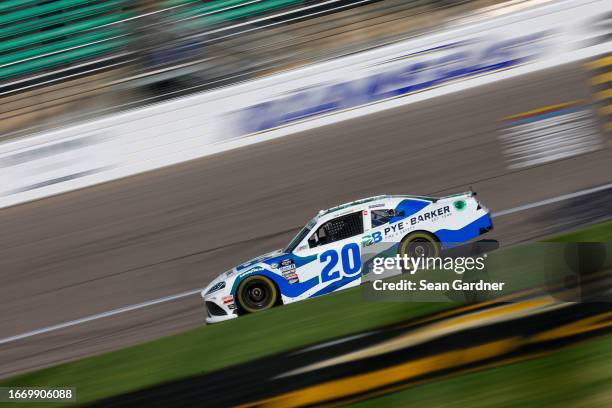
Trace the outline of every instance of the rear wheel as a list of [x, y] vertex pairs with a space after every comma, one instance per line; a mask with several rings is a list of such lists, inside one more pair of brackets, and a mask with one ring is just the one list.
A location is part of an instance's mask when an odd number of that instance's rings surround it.
[[238, 289], [237, 298], [239, 305], [243, 310], [252, 313], [268, 309], [275, 305], [278, 298], [278, 291], [275, 285], [269, 278], [262, 276], [250, 276], [243, 281]]
[[400, 256], [404, 257], [404, 255], [410, 258], [423, 257], [431, 258], [440, 256], [440, 244], [432, 234], [425, 232], [416, 232], [406, 236], [400, 243], [400, 247], [398, 252]]

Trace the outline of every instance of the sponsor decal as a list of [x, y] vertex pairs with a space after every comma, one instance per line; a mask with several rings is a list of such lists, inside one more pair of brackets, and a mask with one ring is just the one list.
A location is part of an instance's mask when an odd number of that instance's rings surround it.
[[554, 33], [549, 30], [502, 40], [475, 38], [464, 41], [451, 43], [388, 60], [369, 69], [377, 70], [366, 76], [347, 81], [326, 83], [321, 85], [294, 90], [275, 99], [248, 107], [233, 113], [239, 117], [232, 119], [241, 126], [241, 135], [264, 131], [316, 116], [353, 108], [425, 90], [452, 81], [471, 77], [510, 68], [537, 58], [545, 52], [549, 45], [545, 40]]
[[298, 275], [294, 272], [292, 273], [288, 273], [284, 272], [283, 275], [284, 278], [289, 281], [290, 285], [291, 284], [299, 283], [299, 279]]
[[403, 220], [399, 222], [392, 224], [390, 224], [386, 227], [383, 229], [383, 233], [386, 238], [389, 237], [396, 236], [394, 235], [402, 234], [408, 229], [405, 224]]
[[227, 308], [231, 310], [235, 309], [235, 307], [234, 300], [232, 295], [227, 295], [222, 298], [223, 303], [227, 306]]
[[370, 209], [379, 208], [384, 207], [386, 205], [383, 203], [379, 203], [381, 204], [374, 204], [369, 206]]
[[[403, 235], [407, 232], [413, 229], [414, 226], [427, 221], [436, 221], [442, 218], [445, 218], [451, 215], [451, 211], [450, 206], [446, 206], [430, 211], [414, 216], [405, 221], [401, 221], [388, 225], [381, 231], [385, 238], [393, 237], [399, 235]], [[365, 238], [369, 237], [365, 235], [362, 239], [362, 245], [365, 246], [378, 242], [383, 239], [381, 238], [377, 240], [373, 235], [381, 233], [373, 233], [371, 243]]]
[[283, 272], [283, 277], [287, 280], [289, 284], [294, 284], [299, 283], [299, 278], [297, 274], [295, 272], [291, 273]]
[[382, 241], [382, 233], [379, 231], [375, 232], [372, 232], [374, 233], [366, 235], [362, 238], [362, 246], [364, 247], [372, 245], [381, 241]]
[[62, 140], [45, 143], [37, 143], [30, 147], [20, 147], [0, 152], [0, 197], [41, 189], [50, 186], [64, 183], [108, 170], [114, 167], [117, 162], [112, 148], [113, 140], [109, 135], [95, 133], [89, 135], [71, 136]]
[[253, 265], [254, 265], [260, 261], [257, 258], [240, 265], [236, 267], [237, 272], [238, 271], [248, 268]]
[[455, 209], [456, 209], [459, 211], [461, 211], [465, 209], [467, 205], [465, 201], [466, 200], [456, 200], [453, 204]]
[[421, 222], [428, 221], [434, 221], [449, 214], [450, 214], [450, 206], [446, 206], [436, 210], [430, 211], [420, 215], [410, 218], [410, 225], [414, 225]]
[[258, 266], [241, 273], [240, 274], [238, 277], [241, 278], [248, 275], [264, 271], [264, 268], [260, 266]]
[[299, 278], [296, 272], [296, 267], [292, 259], [289, 258], [282, 261], [279, 269], [283, 277], [287, 280], [289, 284], [299, 283]]

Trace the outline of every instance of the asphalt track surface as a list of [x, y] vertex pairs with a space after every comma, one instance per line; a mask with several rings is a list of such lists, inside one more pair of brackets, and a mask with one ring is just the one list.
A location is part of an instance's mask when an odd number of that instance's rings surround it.
[[[300, 227], [320, 209], [366, 196], [402, 193], [442, 195], [474, 188], [483, 202], [494, 212], [612, 182], [612, 153], [607, 140], [599, 151], [516, 171], [507, 170], [498, 139], [501, 117], [573, 100], [591, 100], [587, 74], [579, 64], [574, 64], [418, 103], [201, 159], [172, 167], [0, 211], [0, 300], [0, 339], [83, 317], [203, 287], [215, 276], [242, 261], [285, 245]], [[134, 344], [203, 325], [204, 312], [200, 297], [196, 295], [0, 345], [0, 377]], [[498, 239], [504, 245], [531, 240], [612, 217], [612, 189], [602, 192], [512, 214], [495, 220], [495, 230], [486, 237]]]

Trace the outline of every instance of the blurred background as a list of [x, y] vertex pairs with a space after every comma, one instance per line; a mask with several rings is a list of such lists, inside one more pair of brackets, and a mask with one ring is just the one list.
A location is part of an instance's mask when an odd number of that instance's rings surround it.
[[[445, 195], [473, 189], [492, 213], [495, 229], [486, 236], [501, 242], [498, 263], [522, 288], [533, 285], [523, 277], [547, 271], [525, 257], [522, 248], [541, 239], [559, 243], [594, 242], [612, 242], [612, 91], [611, 4], [602, 0], [206, 0], [0, 0], [0, 387], [68, 386], [75, 388], [79, 405], [97, 402], [102, 406], [305, 406], [359, 404], [374, 406], [610, 406], [612, 385], [611, 311], [609, 302], [566, 302], [546, 288], [513, 294], [512, 303], [371, 302], [357, 288], [204, 327], [205, 310], [199, 292], [219, 274], [248, 259], [284, 246], [318, 210], [376, 194]], [[355, 72], [363, 78], [378, 77], [388, 88], [364, 102], [349, 92], [335, 100], [334, 86], [350, 84]], [[610, 253], [588, 283], [609, 295]], [[311, 84], [283, 82], [298, 68], [301, 75], [318, 72]], [[381, 50], [375, 62], [346, 63]], [[553, 26], [530, 26], [522, 13]], [[218, 131], [234, 127], [254, 130], [237, 135]], [[456, 29], [470, 33], [456, 39], [447, 33]], [[309, 120], [321, 113], [323, 121], [310, 127]], [[257, 141], [245, 147], [234, 136]]]
[[0, 34], [2, 41], [0, 52], [0, 132], [3, 137], [12, 137], [67, 124], [93, 117], [227, 85], [382, 45], [438, 28], [456, 19], [472, 19], [502, 10], [497, 0], [398, 0], [376, 1], [355, 0], [301, 1], [291, 0], [135, 1], [15, 1], [9, 0], [0, 5]]

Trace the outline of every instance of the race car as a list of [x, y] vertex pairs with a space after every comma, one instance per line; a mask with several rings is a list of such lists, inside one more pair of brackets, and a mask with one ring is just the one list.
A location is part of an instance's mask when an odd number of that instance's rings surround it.
[[375, 256], [414, 256], [437, 257], [443, 251], [473, 239], [491, 230], [493, 226], [489, 211], [476, 198], [472, 191], [439, 198], [405, 195], [385, 195], [362, 199], [321, 211], [303, 227], [284, 249], [271, 252], [244, 263], [220, 275], [201, 292], [207, 311], [206, 323], [214, 323], [236, 318], [241, 315], [263, 311], [269, 308], [319, 296], [359, 285], [368, 270], [367, 266]]

